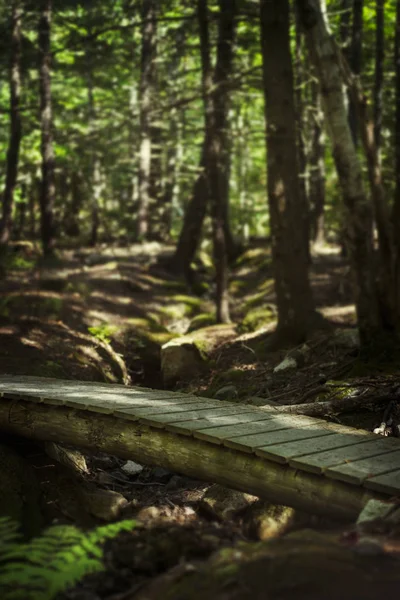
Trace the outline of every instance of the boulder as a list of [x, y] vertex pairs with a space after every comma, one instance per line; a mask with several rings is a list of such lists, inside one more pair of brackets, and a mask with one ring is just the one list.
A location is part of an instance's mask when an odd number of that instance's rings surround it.
[[221, 344], [235, 337], [235, 330], [234, 326], [229, 324], [207, 327], [187, 335], [172, 339], [161, 347], [161, 366], [164, 384], [167, 386], [171, 386], [182, 380], [187, 380], [198, 376], [206, 372], [209, 367], [208, 359], [211, 353]]

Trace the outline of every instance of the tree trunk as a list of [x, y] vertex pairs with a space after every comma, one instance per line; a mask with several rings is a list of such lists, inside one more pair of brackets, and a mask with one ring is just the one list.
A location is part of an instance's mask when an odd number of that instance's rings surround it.
[[40, 196], [41, 218], [41, 234], [44, 254], [49, 255], [53, 254], [55, 243], [54, 219], [55, 183], [54, 177], [55, 163], [53, 145], [52, 118], [51, 75], [51, 49], [50, 44], [52, 0], [41, 0], [41, 10], [38, 36], [40, 59], [40, 96], [41, 130], [42, 176], [42, 187]]
[[323, 116], [320, 92], [316, 83], [312, 82], [311, 86], [312, 106], [313, 113], [311, 127], [311, 145], [309, 155], [309, 168], [310, 172], [309, 181], [309, 198], [311, 210], [311, 218], [312, 222], [311, 227], [313, 241], [317, 244], [322, 244], [325, 238], [324, 229], [325, 187], [325, 136], [323, 128]]
[[192, 283], [192, 278], [191, 265], [195, 257], [198, 248], [200, 244], [202, 228], [207, 208], [208, 191], [205, 173], [205, 157], [207, 142], [204, 140], [199, 168], [199, 172], [194, 185], [192, 196], [185, 211], [184, 220], [175, 252], [172, 261], [172, 267], [177, 273], [182, 274], [189, 283]]
[[307, 234], [305, 240], [308, 259], [311, 260], [310, 253], [310, 229], [311, 221], [310, 217], [309, 176], [310, 176], [305, 138], [305, 103], [306, 67], [304, 59], [303, 38], [297, 12], [295, 10], [295, 63], [294, 76], [296, 108], [297, 138], [299, 178], [299, 188], [301, 196], [301, 203], [304, 208], [303, 215], [304, 227]]
[[[212, 90], [207, 80], [203, 86], [206, 111], [206, 135], [209, 145], [206, 155], [206, 175], [210, 199], [212, 221], [214, 262], [216, 274], [216, 315], [218, 323], [230, 323], [229, 306], [228, 279], [228, 196], [229, 174], [229, 158], [227, 146], [227, 136], [229, 101], [229, 81], [232, 72], [233, 58], [233, 47], [235, 31], [236, 0], [219, 0], [220, 13], [219, 17], [217, 53], [217, 57]], [[208, 27], [206, 10], [207, 6], [206, 0], [199, 0], [199, 8], [202, 7], [204, 25]]]
[[[352, 72], [355, 76], [359, 76], [361, 72], [362, 62], [362, 45], [363, 23], [363, 14], [364, 0], [353, 0], [353, 13], [352, 34], [351, 45], [349, 54], [350, 58], [350, 65]], [[357, 110], [352, 99], [350, 97], [349, 104], [349, 122], [354, 144], [357, 146], [358, 142], [358, 133]]]
[[308, 275], [308, 258], [306, 250], [307, 232], [304, 226], [304, 209], [299, 190], [299, 171], [296, 146], [296, 121], [293, 82], [292, 60], [290, 51], [289, 0], [283, 0], [273, 4], [267, 0], [261, 0], [261, 31], [266, 124], [268, 197], [269, 203], [272, 244], [272, 251], [278, 309], [278, 332], [284, 341], [302, 341], [310, 330], [311, 320], [315, 317], [314, 306]]
[[151, 192], [152, 152], [152, 144], [153, 126], [151, 113], [154, 108], [154, 91], [156, 74], [157, 30], [157, 0], [142, 0], [141, 18], [142, 22], [142, 43], [141, 66], [140, 97], [140, 138], [139, 161], [139, 197], [136, 227], [136, 234], [139, 241], [146, 239], [149, 231], [149, 214], [152, 201]]
[[395, 247], [394, 269], [395, 271], [395, 298], [397, 313], [397, 322], [398, 328], [400, 321], [400, 0], [396, 1], [396, 21], [395, 44], [395, 138], [395, 154], [394, 163], [395, 185], [395, 193], [392, 217], [393, 229], [393, 235]]
[[7, 154], [6, 179], [2, 208], [2, 220], [0, 226], [0, 248], [7, 246], [10, 236], [15, 185], [16, 186], [18, 167], [21, 133], [20, 97], [21, 77], [20, 67], [21, 55], [21, 24], [22, 10], [19, 0], [14, 0], [12, 8], [12, 27], [11, 50], [10, 73], [10, 136]]
[[374, 94], [374, 124], [375, 144], [378, 155], [378, 158], [380, 162], [381, 135], [382, 123], [383, 87], [384, 65], [384, 8], [385, 0], [376, 0], [376, 37], [375, 60], [375, 71]]
[[343, 84], [335, 46], [332, 40], [318, 0], [297, 0], [300, 15], [306, 36], [311, 60], [314, 65], [321, 86], [324, 113], [332, 143], [334, 158], [343, 195], [346, 212], [347, 236], [348, 249], [355, 282], [355, 296], [358, 321], [361, 342], [364, 346], [371, 345], [383, 329], [379, 310], [373, 265], [372, 220], [372, 212], [370, 202], [364, 190], [362, 173], [349, 127], [343, 92]]

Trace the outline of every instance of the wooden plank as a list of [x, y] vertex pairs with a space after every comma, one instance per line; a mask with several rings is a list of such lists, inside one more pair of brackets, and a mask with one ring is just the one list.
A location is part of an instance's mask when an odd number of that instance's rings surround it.
[[400, 462], [400, 450], [373, 457], [355, 461], [346, 464], [327, 468], [324, 474], [331, 478], [350, 483], [361, 485], [365, 480], [391, 471], [395, 471], [399, 468]]
[[233, 442], [239, 442], [237, 446], [232, 445], [231, 447], [240, 447], [246, 450], [247, 442], [244, 438], [249, 436], [282, 429], [290, 429], [295, 423], [299, 426], [314, 425], [320, 423], [325, 423], [325, 421], [318, 420], [305, 417], [298, 418], [288, 415], [278, 416], [265, 411], [264, 415], [269, 418], [264, 419], [260, 422], [249, 423], [238, 426], [229, 426], [216, 428], [205, 429], [195, 433], [194, 436], [207, 441], [213, 442], [216, 438], [233, 440]]
[[382, 493], [394, 495], [400, 495], [400, 469], [370, 478], [365, 481], [364, 486], [365, 487], [370, 490]]
[[237, 425], [253, 422], [260, 422], [271, 419], [273, 417], [268, 414], [264, 414], [260, 411], [256, 411], [245, 406], [243, 408], [244, 412], [224, 415], [225, 416], [210, 417], [189, 421], [185, 421], [176, 423], [168, 424], [166, 428], [167, 430], [185, 435], [192, 435], [193, 432], [211, 428], [218, 427]]
[[326, 430], [324, 436], [322, 428], [319, 436], [316, 429], [314, 438], [307, 438], [302, 440], [290, 441], [260, 448], [257, 449], [256, 454], [261, 457], [263, 457], [283, 463], [287, 462], [294, 457], [312, 453], [316, 453], [337, 448], [353, 445], [361, 442], [365, 436], [365, 432], [354, 431], [358, 433], [345, 434], [337, 433]]
[[400, 443], [397, 439], [378, 436], [371, 434], [366, 440], [356, 444], [356, 445], [333, 449], [315, 454], [314, 453], [293, 458], [289, 460], [289, 464], [295, 468], [300, 468], [307, 471], [317, 473], [323, 473], [327, 468], [350, 462], [356, 460], [390, 452], [400, 447]]
[[182, 421], [202, 419], [208, 417], [212, 418], [218, 416], [229, 415], [237, 413], [241, 410], [239, 407], [227, 407], [223, 406], [216, 408], [210, 408], [206, 407], [195, 410], [191, 410], [191, 407], [188, 407], [188, 410], [176, 412], [171, 410], [162, 414], [161, 413], [144, 415], [139, 419], [142, 423], [156, 427], [164, 427], [168, 424], [178, 423]]

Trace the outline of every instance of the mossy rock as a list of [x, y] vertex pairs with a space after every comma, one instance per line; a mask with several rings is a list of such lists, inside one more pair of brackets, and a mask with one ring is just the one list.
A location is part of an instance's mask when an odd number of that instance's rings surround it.
[[186, 381], [202, 374], [210, 367], [209, 356], [218, 346], [231, 339], [235, 336], [235, 330], [233, 325], [214, 325], [181, 337], [176, 338], [163, 345], [161, 351], [161, 366], [165, 385], [170, 386], [175, 384], [179, 381]]
[[271, 305], [263, 307], [254, 309], [248, 312], [242, 321], [238, 324], [237, 329], [239, 333], [248, 333], [253, 332], [275, 321], [277, 317], [275, 308]]
[[202, 313], [195, 316], [191, 321], [188, 329], [188, 333], [216, 324], [216, 317], [214, 313]]

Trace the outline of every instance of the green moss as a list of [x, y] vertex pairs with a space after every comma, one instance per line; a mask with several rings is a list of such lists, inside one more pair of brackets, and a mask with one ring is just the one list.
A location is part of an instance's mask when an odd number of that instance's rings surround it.
[[168, 331], [154, 319], [136, 318], [131, 318], [126, 321], [127, 326], [127, 330], [130, 336], [134, 333], [134, 336], [139, 340], [147, 340], [160, 346], [161, 346], [177, 336], [174, 334]]
[[202, 304], [202, 299], [191, 296], [185, 295], [176, 295], [171, 297], [171, 302], [182, 303], [183, 303], [193, 308], [195, 308], [200, 309]]
[[193, 318], [188, 329], [188, 333], [195, 331], [204, 327], [207, 327], [216, 324], [216, 317], [214, 313], [201, 313]]
[[262, 308], [257, 308], [248, 312], [242, 321], [239, 323], [237, 328], [239, 333], [244, 333], [253, 332], [270, 323], [276, 320], [276, 312], [272, 306], [266, 306]]
[[246, 289], [248, 284], [245, 280], [241, 279], [235, 279], [230, 282], [229, 290], [230, 289], [231, 294], [235, 295], [241, 292]]
[[66, 284], [65, 288], [65, 292], [67, 293], [80, 295], [82, 298], [87, 299], [89, 298], [92, 292], [92, 288], [88, 283], [84, 282], [71, 282], [71, 281]]
[[239, 257], [236, 263], [237, 266], [244, 266], [249, 264], [254, 265], [259, 265], [266, 262], [271, 260], [270, 256], [271, 254], [270, 249], [264, 248], [254, 248], [248, 250]]
[[245, 303], [243, 308], [243, 312], [246, 313], [252, 309], [257, 307], [259, 308], [263, 306], [265, 307], [265, 292], [260, 292], [258, 293], [253, 295], [249, 297], [248, 298]]
[[112, 338], [117, 332], [119, 328], [115, 326], [113, 326], [106, 324], [101, 325], [88, 328], [89, 333], [94, 337], [99, 340], [107, 343], [111, 343], [110, 342]]

